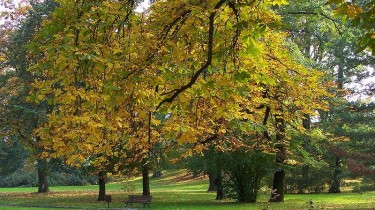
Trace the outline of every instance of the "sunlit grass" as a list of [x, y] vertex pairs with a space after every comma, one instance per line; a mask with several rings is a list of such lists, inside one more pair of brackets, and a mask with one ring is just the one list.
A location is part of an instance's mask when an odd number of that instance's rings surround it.
[[[265, 209], [307, 209], [309, 200], [313, 201], [315, 209], [375, 209], [375, 192], [360, 193], [322, 194], [290, 194], [286, 195], [284, 203], [268, 203], [268, 192], [261, 192], [259, 196], [258, 203], [240, 204], [233, 200], [215, 201], [216, 193], [205, 192], [208, 186], [207, 176], [196, 179], [191, 179], [186, 175], [186, 171], [171, 171], [165, 172], [163, 178], [151, 179], [151, 189], [153, 197], [151, 208], [163, 210], [166, 209], [212, 209], [216, 210], [235, 209], [258, 209], [256, 210]], [[107, 203], [95, 201], [97, 198], [98, 186], [90, 185], [92, 186], [67, 186], [51, 187], [51, 193], [45, 194], [36, 194], [37, 188], [0, 188], [0, 209], [40, 209], [41, 207], [58, 208], [62, 207], [76, 209], [90, 209], [107, 208]], [[124, 183], [119, 182], [106, 184], [107, 194], [112, 195], [112, 203], [109, 205], [113, 208], [124, 208], [125, 206], [122, 201], [126, 199], [129, 192], [123, 189], [124, 184], [130, 185], [137, 190], [135, 193], [141, 193], [141, 178], [136, 178]], [[141, 205], [136, 206], [141, 208]]]

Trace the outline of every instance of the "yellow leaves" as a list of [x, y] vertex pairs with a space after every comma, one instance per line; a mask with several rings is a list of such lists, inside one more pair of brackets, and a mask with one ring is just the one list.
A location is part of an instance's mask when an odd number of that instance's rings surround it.
[[161, 123], [161, 121], [157, 119], [155, 119], [153, 118], [151, 122], [152, 125], [159, 126]]
[[[188, 89], [181, 92], [168, 106], [158, 110], [154, 108], [165, 98], [174, 94], [182, 87], [190, 82], [194, 75], [207, 62], [209, 17], [216, 0], [194, 5], [191, 1], [185, 2], [175, 0], [168, 2], [156, 1], [146, 16], [130, 16], [129, 22], [115, 21], [125, 19], [125, 6], [116, 1], [104, 1], [86, 12], [85, 7], [75, 8], [73, 4], [63, 4], [67, 8], [82, 10], [82, 18], [78, 22], [75, 15], [69, 13], [59, 19], [66, 21], [65, 29], [46, 42], [46, 58], [34, 67], [43, 70], [44, 80], [35, 82], [36, 98], [42, 100], [51, 97], [56, 105], [55, 112], [48, 116], [48, 121], [44, 126], [43, 139], [52, 139], [52, 142], [46, 142], [45, 146], [54, 152], [50, 155], [69, 156], [71, 164], [76, 164], [102, 152], [109, 157], [118, 154], [136, 151], [147, 154], [154, 143], [164, 141], [176, 141], [180, 144], [190, 144], [213, 135], [219, 135], [222, 139], [236, 130], [250, 136], [267, 128], [260, 127], [263, 121], [265, 109], [258, 107], [269, 106], [272, 110], [272, 114], [278, 114], [274, 110], [279, 104], [275, 96], [289, 108], [298, 109], [298, 112], [285, 114], [287, 120], [291, 120], [315, 107], [319, 107], [318, 97], [325, 94], [316, 83], [320, 77], [314, 77], [291, 58], [284, 43], [285, 35], [268, 26], [279, 18], [268, 9], [270, 4], [278, 5], [287, 3], [283, 0], [261, 2], [259, 7], [252, 4], [242, 5], [239, 14], [241, 23], [236, 25], [237, 18], [229, 7], [224, 6], [216, 11], [212, 58], [209, 67], [203, 70], [196, 81]], [[242, 31], [236, 43], [232, 42], [237, 29]], [[96, 163], [105, 162], [105, 156], [93, 161]], [[195, 148], [198, 152], [203, 149], [199, 146]], [[245, 145], [240, 141], [236, 141], [237, 145]], [[77, 33], [73, 33], [77, 28], [82, 29]]]
[[287, 5], [288, 4], [288, 0], [270, 0], [265, 2], [268, 2], [273, 5]]
[[223, 127], [219, 129], [219, 134], [225, 134], [226, 133], [226, 129], [227, 128]]
[[185, 104], [189, 102], [189, 98], [184, 94], [180, 94], [179, 99], [179, 101], [183, 104]]
[[231, 78], [227, 75], [219, 77], [217, 79], [217, 85], [222, 86], [229, 86], [233, 83], [232, 82]]
[[287, 159], [285, 162], [285, 164], [292, 165], [302, 165], [302, 163], [296, 160], [291, 159]]
[[[362, 8], [359, 6], [353, 4], [347, 3], [342, 3], [335, 11], [336, 14], [344, 14], [348, 16], [348, 17], [352, 19], [363, 12]], [[339, 2], [332, 2], [330, 3], [335, 3], [337, 4]], [[340, 1], [339, 3], [341, 3]]]
[[179, 145], [181, 145], [185, 143], [193, 142], [195, 139], [194, 135], [193, 134], [188, 132], [183, 132], [185, 133], [182, 133], [180, 137], [177, 140]]
[[334, 142], [346, 142], [350, 141], [350, 138], [345, 136], [335, 136], [331, 138], [329, 138], [329, 141]]

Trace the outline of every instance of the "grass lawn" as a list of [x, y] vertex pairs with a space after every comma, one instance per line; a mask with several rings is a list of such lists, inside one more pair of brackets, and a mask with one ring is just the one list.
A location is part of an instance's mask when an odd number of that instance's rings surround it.
[[[268, 193], [264, 192], [260, 194], [258, 203], [246, 204], [238, 203], [232, 200], [219, 201], [215, 201], [215, 193], [206, 192], [208, 180], [204, 179], [185, 179], [179, 170], [178, 171], [166, 172], [162, 178], [156, 179], [151, 179], [151, 188], [153, 199], [150, 209], [204, 209], [225, 210], [227, 209], [250, 210], [254, 209], [259, 210], [265, 209], [269, 210], [274, 209], [308, 209], [308, 200], [312, 200], [314, 204], [314, 209], [375, 209], [375, 192], [357, 193], [325, 194], [290, 194], [286, 195], [284, 203], [267, 203]], [[64, 208], [75, 209], [106, 209], [108, 205], [104, 202], [100, 202], [96, 201], [97, 197], [98, 186], [63, 186], [59, 187], [50, 187], [52, 192], [47, 194], [41, 194], [35, 193], [36, 188], [0, 188], [0, 209], [18, 209], [60, 209]], [[121, 201], [127, 198], [128, 192], [122, 189], [123, 183], [111, 183], [106, 185], [107, 190], [107, 194], [112, 195], [112, 199], [111, 208], [124, 208], [125, 206]], [[140, 177], [128, 182], [128, 184], [138, 190], [142, 190]], [[142, 206], [135, 204], [135, 208]], [[135, 193], [142, 193], [138, 191]]]

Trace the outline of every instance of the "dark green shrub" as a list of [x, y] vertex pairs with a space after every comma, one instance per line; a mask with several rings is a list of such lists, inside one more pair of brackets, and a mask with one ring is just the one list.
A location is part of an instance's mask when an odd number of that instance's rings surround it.
[[274, 166], [274, 159], [273, 155], [263, 153], [256, 151], [234, 151], [226, 154], [227, 162], [225, 172], [226, 170], [226, 175], [224, 181], [224, 189], [228, 198], [236, 199], [240, 202], [256, 202], [258, 196], [258, 192], [261, 186], [261, 182], [263, 178], [272, 173]]

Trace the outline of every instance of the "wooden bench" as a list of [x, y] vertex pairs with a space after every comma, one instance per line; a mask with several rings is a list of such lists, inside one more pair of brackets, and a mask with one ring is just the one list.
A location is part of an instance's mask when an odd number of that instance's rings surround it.
[[150, 207], [151, 199], [152, 201], [152, 196], [148, 195], [129, 195], [127, 200], [125, 201], [123, 201], [126, 205], [127, 208], [128, 204], [130, 204], [132, 208], [132, 204], [135, 203], [142, 203], [145, 208], [146, 204], [149, 208]]

